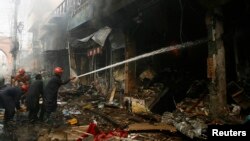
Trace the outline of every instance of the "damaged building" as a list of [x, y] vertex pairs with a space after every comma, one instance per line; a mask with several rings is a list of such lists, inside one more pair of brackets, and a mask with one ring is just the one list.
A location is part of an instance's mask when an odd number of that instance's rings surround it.
[[[67, 120], [70, 125], [82, 125], [73, 127], [72, 130], [65, 130], [65, 134], [72, 135], [74, 139], [91, 140], [99, 136], [92, 137], [94, 132], [87, 132], [90, 126], [96, 126], [91, 121], [96, 121], [102, 130], [110, 131], [105, 137], [111, 134], [112, 138], [119, 137], [125, 140], [158, 140], [169, 140], [207, 139], [204, 130], [211, 124], [242, 124], [249, 113], [250, 100], [249, 85], [250, 74], [248, 49], [250, 10], [250, 2], [245, 0], [144, 0], [64, 0], [49, 16], [38, 22], [34, 22], [30, 29], [33, 34], [33, 47], [38, 57], [44, 59], [38, 64], [38, 68], [42, 68], [50, 75], [54, 67], [61, 66], [65, 71], [63, 78], [67, 78], [71, 76], [77, 76], [75, 83], [62, 89], [60, 93], [61, 102], [67, 102], [66, 106], [61, 107], [63, 117], [71, 117]], [[149, 131], [155, 131], [166, 134], [158, 136], [154, 134], [148, 135], [142, 134]], [[92, 115], [99, 115], [94, 120]], [[56, 139], [56, 132], [52, 138]], [[111, 130], [115, 128], [120, 130]]]
[[[64, 66], [68, 75], [73, 73], [79, 77], [79, 83], [85, 85], [96, 83], [100, 85], [102, 93], [105, 94], [113, 88], [115, 84], [119, 85], [119, 89], [123, 89], [126, 96], [137, 92], [140, 87], [148, 87], [156, 83], [162, 83], [164, 88], [169, 87], [171, 95], [171, 102], [174, 98], [178, 102], [183, 99], [190, 85], [196, 80], [217, 79], [210, 65], [213, 65], [212, 55], [215, 49], [211, 43], [208, 47], [209, 41], [203, 43], [202, 40], [217, 38], [212, 34], [222, 34], [218, 37], [223, 41], [222, 47], [225, 48], [225, 55], [221, 57], [222, 64], [217, 64], [224, 70], [222, 75], [226, 75], [222, 83], [227, 83], [231, 81], [236, 81], [244, 77], [248, 62], [248, 57], [244, 53], [246, 49], [241, 46], [246, 40], [244, 35], [248, 33], [244, 28], [248, 21], [247, 3], [245, 9], [240, 7], [245, 3], [242, 1], [237, 2], [231, 1], [208, 2], [196, 1], [163, 1], [159, 0], [153, 1], [128, 0], [120, 2], [112, 1], [105, 1], [99, 2], [93, 1], [82, 0], [78, 1], [63, 1], [46, 20], [41, 27], [43, 31], [40, 36], [45, 61], [44, 65], [46, 70], [50, 71], [56, 66]], [[153, 51], [160, 49], [190, 42], [198, 42], [202, 42], [193, 46], [173, 49], [159, 54], [153, 55]], [[152, 54], [127, 63], [115, 64], [151, 52]], [[215, 26], [219, 22], [223, 23], [221, 29], [217, 29], [211, 25]], [[235, 9], [240, 8], [239, 12], [231, 13], [231, 8]], [[217, 18], [213, 23], [209, 23], [212, 17]], [[93, 72], [88, 75], [80, 76], [89, 72]], [[111, 65], [115, 65], [113, 67], [103, 68]], [[167, 106], [171, 110], [171, 106]]]

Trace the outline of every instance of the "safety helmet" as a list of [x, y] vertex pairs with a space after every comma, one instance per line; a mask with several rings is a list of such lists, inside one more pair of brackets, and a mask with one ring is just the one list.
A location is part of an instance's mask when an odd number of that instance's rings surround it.
[[63, 73], [63, 69], [61, 67], [57, 67], [54, 69], [54, 73], [58, 75], [61, 75]]
[[25, 75], [25, 71], [22, 67], [20, 70], [19, 68], [19, 74], [23, 75], [24, 73]]
[[21, 90], [24, 92], [27, 92], [29, 88], [29, 86], [24, 84], [21, 86]]

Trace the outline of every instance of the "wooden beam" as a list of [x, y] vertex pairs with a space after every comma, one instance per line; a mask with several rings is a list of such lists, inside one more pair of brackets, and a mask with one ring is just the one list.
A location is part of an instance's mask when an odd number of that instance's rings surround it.
[[[136, 80], [135, 69], [136, 65], [135, 67], [135, 62], [130, 62], [132, 63], [126, 63], [125, 66], [125, 89], [124, 91], [125, 95], [126, 95], [130, 93], [132, 93], [132, 92], [136, 87]], [[125, 50], [125, 59], [128, 59], [136, 56], [135, 47], [136, 49], [134, 41], [131, 39], [130, 34], [126, 33], [125, 36], [126, 47]]]
[[216, 9], [214, 11], [207, 15], [206, 19], [206, 23], [208, 28], [208, 38], [211, 40], [208, 45], [208, 77], [210, 80], [209, 86], [210, 100], [210, 113], [215, 117], [219, 117], [223, 115], [227, 115], [226, 104], [227, 104], [226, 89], [226, 80], [225, 59], [225, 53], [223, 41], [221, 37], [223, 33], [223, 26], [222, 21], [221, 21], [214, 17], [222, 16], [220, 12], [220, 10]]
[[155, 124], [143, 123], [134, 123], [136, 124], [131, 124], [128, 126], [128, 130], [131, 131], [146, 131], [155, 130], [164, 131], [177, 132], [176, 128], [174, 126], [162, 123]]

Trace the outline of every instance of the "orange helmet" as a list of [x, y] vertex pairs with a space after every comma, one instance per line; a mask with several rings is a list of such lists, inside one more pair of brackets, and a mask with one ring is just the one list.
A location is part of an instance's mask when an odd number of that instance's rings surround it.
[[25, 71], [22, 67], [20, 70], [19, 68], [19, 74], [23, 75], [24, 73], [25, 75]]
[[24, 92], [27, 92], [29, 88], [29, 86], [24, 84], [24, 85], [21, 86], [21, 90]]
[[57, 67], [54, 69], [54, 73], [58, 75], [61, 75], [63, 73], [63, 69], [61, 67]]

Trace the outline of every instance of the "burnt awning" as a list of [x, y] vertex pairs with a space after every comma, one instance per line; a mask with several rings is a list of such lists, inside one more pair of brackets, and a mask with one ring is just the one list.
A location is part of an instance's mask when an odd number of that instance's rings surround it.
[[106, 26], [107, 27], [102, 28], [88, 36], [84, 38], [80, 39], [78, 39], [78, 41], [83, 42], [87, 42], [91, 39], [96, 43], [100, 45], [100, 46], [104, 46], [106, 40], [110, 33], [111, 33], [112, 29], [110, 27]]

